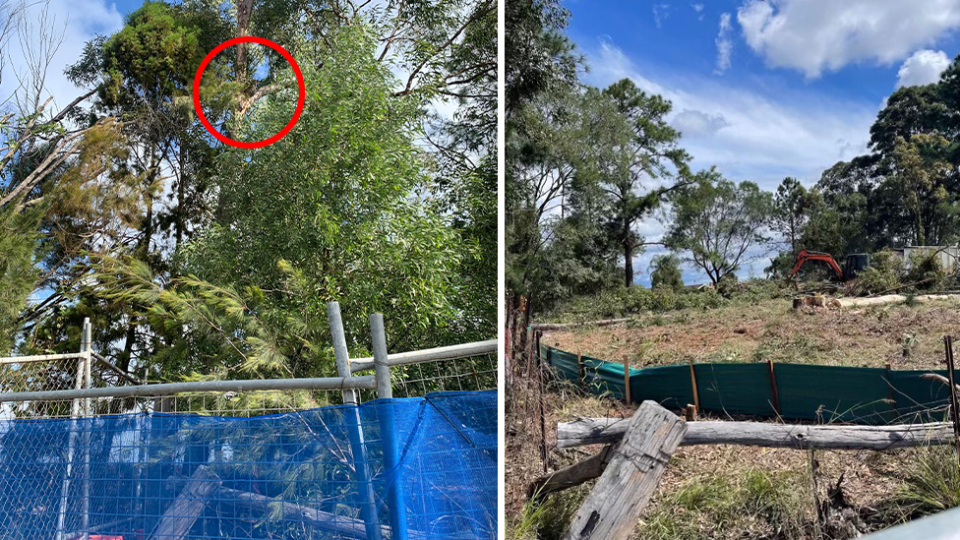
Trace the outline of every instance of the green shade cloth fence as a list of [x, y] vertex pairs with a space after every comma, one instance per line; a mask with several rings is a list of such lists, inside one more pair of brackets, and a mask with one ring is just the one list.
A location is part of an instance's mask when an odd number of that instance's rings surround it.
[[[700, 410], [717, 414], [775, 416], [790, 420], [834, 421], [867, 424], [880, 424], [944, 420], [949, 397], [947, 387], [939, 382], [920, 379], [923, 373], [947, 374], [942, 370], [892, 370], [873, 368], [776, 363], [773, 370], [780, 411], [776, 410], [769, 363], [696, 363], [694, 367]], [[578, 355], [540, 344], [541, 358], [551, 366], [560, 379], [579, 382], [581, 365], [583, 372], [583, 386], [596, 394], [608, 394], [620, 399], [625, 397], [625, 369], [629, 369], [630, 398], [634, 403], [651, 400], [676, 410], [695, 402], [690, 365], [678, 365], [638, 369], [586, 356]]]

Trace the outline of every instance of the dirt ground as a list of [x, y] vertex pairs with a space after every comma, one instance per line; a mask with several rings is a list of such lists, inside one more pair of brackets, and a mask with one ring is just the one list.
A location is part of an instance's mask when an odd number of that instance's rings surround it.
[[792, 309], [789, 299], [768, 300], [751, 306], [734, 306], [708, 310], [687, 310], [661, 315], [651, 315], [621, 326], [598, 328], [584, 327], [546, 334], [542, 342], [566, 351], [618, 362], [629, 361], [632, 367], [670, 365], [688, 362], [690, 358], [698, 362], [740, 362], [767, 361], [832, 365], [883, 367], [889, 363], [893, 369], [937, 368], [943, 361], [943, 335], [957, 332], [960, 321], [960, 304], [955, 301], [939, 301], [913, 306], [900, 304], [854, 309], [805, 308], [801, 310]]
[[[942, 335], [957, 332], [960, 303], [947, 301], [911, 306], [902, 304], [845, 310], [812, 309], [794, 311], [787, 300], [772, 300], [749, 306], [735, 306], [711, 310], [690, 310], [650, 316], [620, 327], [584, 328], [546, 334], [543, 343], [568, 351], [619, 362], [628, 360], [634, 367], [677, 364], [688, 360], [740, 362], [767, 361], [854, 366], [883, 366], [890, 363], [894, 369], [939, 368], [943, 361]], [[668, 498], [693, 480], [713, 477], [748, 465], [756, 470], [794, 472], [803, 480], [816, 478], [818, 497], [827, 498], [827, 490], [841, 479], [844, 502], [864, 516], [880, 515], [862, 531], [877, 529], [902, 519], [881, 514], [902, 487], [902, 464], [912, 451], [816, 451], [816, 476], [810, 474], [810, 454], [804, 451], [716, 445], [681, 448], [674, 457], [648, 509], [650, 513], [677, 503]], [[508, 399], [507, 428], [506, 501], [509, 528], [521, 519], [529, 483], [543, 473], [543, 461], [540, 453], [539, 398], [534, 384], [521, 381]], [[573, 387], [550, 386], [543, 396], [548, 470], [554, 471], [599, 452], [600, 446], [556, 450], [556, 423], [583, 417], [629, 417], [636, 409], [614, 399], [585, 395]], [[746, 530], [736, 533], [743, 540], [774, 537]], [[809, 509], [814, 517], [816, 505], [811, 496]], [[727, 538], [712, 535], [706, 527], [704, 538]], [[778, 532], [775, 538], [790, 538]]]

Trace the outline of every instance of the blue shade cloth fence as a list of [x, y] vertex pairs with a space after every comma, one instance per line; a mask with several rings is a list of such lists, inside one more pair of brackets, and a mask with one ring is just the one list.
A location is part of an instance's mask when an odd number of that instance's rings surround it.
[[668, 408], [677, 409], [698, 402], [700, 410], [713, 413], [780, 417], [789, 420], [835, 421], [868, 424], [900, 423], [918, 421], [944, 420], [949, 397], [947, 387], [939, 382], [921, 379], [923, 373], [947, 374], [942, 369], [930, 371], [776, 363], [704, 363], [646, 368], [627, 368], [621, 364], [575, 354], [541, 344], [540, 357], [552, 367], [558, 378], [574, 382], [597, 394], [608, 394], [621, 399], [626, 397], [625, 387], [629, 384], [631, 402], [653, 400]]
[[[497, 497], [497, 400], [495, 391], [434, 393], [422, 398], [390, 399], [248, 418], [184, 414], [140, 413], [73, 419], [0, 421], [0, 534], [1, 538], [28, 540], [89, 537], [134, 539], [145, 538], [317, 539], [350, 538], [495, 538]], [[403, 505], [406, 528], [400, 533], [391, 527], [392, 504]], [[363, 432], [362, 447], [351, 447], [349, 440], [357, 421]], [[85, 461], [77, 450], [71, 451], [71, 441], [83, 441], [90, 455]], [[394, 485], [399, 499], [387, 496]], [[389, 438], [383, 426], [393, 428]]]
[[[358, 538], [363, 539], [496, 538], [497, 414], [495, 340], [388, 355], [382, 315], [370, 315], [375, 357], [350, 361], [337, 302], [328, 305], [339, 377], [147, 384], [123, 372], [92, 350], [90, 322], [84, 322], [81, 349], [78, 353], [0, 359], [0, 538], [73, 540], [288, 539]], [[395, 387], [403, 398], [392, 399]]]

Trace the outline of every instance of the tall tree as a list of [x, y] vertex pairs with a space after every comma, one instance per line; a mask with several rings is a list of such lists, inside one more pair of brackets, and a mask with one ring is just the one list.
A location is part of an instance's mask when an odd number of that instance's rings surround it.
[[809, 219], [810, 197], [806, 189], [795, 178], [787, 177], [781, 182], [776, 191], [774, 201], [774, 207], [773, 226], [774, 230], [782, 235], [789, 248], [791, 256], [796, 256], [800, 249], [800, 242], [804, 227]]
[[[666, 117], [672, 108], [671, 103], [658, 95], [649, 95], [641, 90], [629, 79], [622, 79], [604, 90], [604, 94], [612, 99], [621, 115], [625, 118], [632, 132], [632, 139], [618, 150], [624, 154], [623, 163], [625, 167], [602, 179], [603, 188], [611, 200], [611, 215], [607, 224], [611, 235], [621, 247], [624, 260], [624, 281], [626, 288], [634, 285], [633, 258], [643, 246], [643, 240], [634, 229], [636, 223], [650, 214], [670, 192], [687, 184], [689, 154], [679, 146], [680, 133], [668, 124]], [[652, 180], [669, 183], [651, 190], [643, 184]]]
[[773, 205], [772, 194], [762, 191], [755, 183], [745, 182], [737, 184], [723, 178], [715, 169], [698, 172], [694, 177], [694, 183], [678, 190], [670, 195], [672, 221], [665, 241], [672, 249], [688, 252], [694, 265], [703, 271], [715, 286], [728, 277], [735, 277], [735, 273], [750, 256], [757, 256], [756, 249], [764, 247], [769, 240], [768, 228]]

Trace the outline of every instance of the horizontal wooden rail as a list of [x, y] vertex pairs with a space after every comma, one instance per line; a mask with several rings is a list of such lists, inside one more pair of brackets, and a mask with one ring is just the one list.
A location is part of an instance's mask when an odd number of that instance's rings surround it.
[[[826, 425], [793, 425], [755, 422], [699, 421], [689, 422], [681, 446], [722, 444], [803, 449], [857, 449], [880, 450], [931, 445], [952, 444], [954, 435], [950, 423], [932, 423], [878, 426]], [[630, 419], [610, 418], [585, 418], [573, 422], [559, 423], [557, 427], [557, 448], [566, 448], [595, 444], [614, 444], [622, 438], [627, 429]]]

